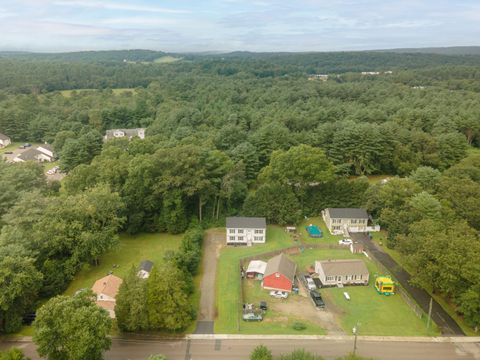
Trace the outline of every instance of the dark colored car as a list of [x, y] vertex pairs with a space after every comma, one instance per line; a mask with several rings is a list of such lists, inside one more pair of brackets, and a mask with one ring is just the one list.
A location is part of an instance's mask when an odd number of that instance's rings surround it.
[[261, 301], [259, 307], [261, 310], [266, 311], [268, 309], [267, 304], [265, 301]]
[[310, 292], [310, 296], [314, 304], [317, 308], [325, 308], [325, 304], [321, 296], [318, 291], [313, 290], [311, 291]]
[[5, 151], [4, 154], [13, 154], [13, 152], [11, 151]]

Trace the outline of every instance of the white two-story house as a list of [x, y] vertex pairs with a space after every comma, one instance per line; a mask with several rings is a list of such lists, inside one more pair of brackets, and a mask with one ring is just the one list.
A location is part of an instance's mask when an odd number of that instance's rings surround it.
[[368, 227], [369, 216], [365, 209], [358, 208], [328, 208], [322, 211], [322, 216], [329, 231], [333, 234], [346, 234], [347, 231], [354, 232], [376, 231]]
[[229, 245], [246, 245], [250, 246], [253, 244], [265, 243], [266, 239], [266, 219], [262, 217], [227, 217], [226, 222], [226, 243]]

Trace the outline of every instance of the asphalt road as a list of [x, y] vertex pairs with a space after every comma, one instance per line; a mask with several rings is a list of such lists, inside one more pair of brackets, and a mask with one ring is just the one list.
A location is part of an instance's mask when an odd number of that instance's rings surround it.
[[[362, 233], [352, 233], [351, 236], [355, 241], [361, 241], [373, 257], [387, 268], [401, 285], [415, 300], [425, 313], [428, 313], [431, 296], [423, 289], [410, 285], [410, 280], [411, 276], [387, 254], [383, 250], [379, 249], [367, 235]], [[451, 316], [433, 299], [432, 304], [432, 320], [438, 325], [443, 335], [450, 335], [461, 336], [466, 335]]]
[[[256, 340], [252, 339], [236, 340], [168, 340], [151, 341], [114, 339], [111, 349], [105, 355], [105, 360], [146, 360], [152, 354], [164, 354], [169, 360], [178, 359], [184, 360], [249, 359], [249, 355], [255, 346], [263, 344], [270, 348], [275, 356], [297, 349], [304, 349], [322, 356], [328, 360], [332, 360], [353, 350], [353, 340], [350, 338], [341, 340]], [[480, 343], [411, 342], [395, 341], [381, 342], [359, 339], [357, 346], [357, 354], [367, 357], [371, 357], [377, 360], [480, 360]], [[32, 360], [40, 359], [36, 354], [34, 345], [30, 342], [15, 343], [11, 342], [0, 342], [0, 350], [13, 346], [21, 347]]]

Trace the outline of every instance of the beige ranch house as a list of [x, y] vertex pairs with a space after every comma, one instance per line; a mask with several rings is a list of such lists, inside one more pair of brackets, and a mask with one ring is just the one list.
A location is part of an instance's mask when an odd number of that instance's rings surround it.
[[336, 235], [344, 234], [348, 236], [348, 232], [359, 232], [380, 231], [380, 226], [368, 226], [369, 216], [365, 209], [357, 208], [328, 208], [322, 211], [322, 216], [325, 223], [331, 234]]
[[352, 285], [368, 285], [369, 279], [369, 272], [364, 262], [360, 260], [352, 259], [348, 259], [346, 260], [324, 260], [315, 262], [315, 271], [318, 275], [323, 286]]
[[266, 242], [266, 219], [262, 217], [226, 217], [226, 243], [229, 245], [245, 245], [250, 246], [254, 244], [261, 244]]

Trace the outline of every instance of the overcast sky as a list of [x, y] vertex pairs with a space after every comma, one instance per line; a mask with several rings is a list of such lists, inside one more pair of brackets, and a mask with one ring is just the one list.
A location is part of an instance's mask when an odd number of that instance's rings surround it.
[[480, 0], [251, 0], [168, 0], [0, 0], [0, 50], [61, 51], [140, 48], [178, 52], [185, 51], [230, 51], [239, 50], [262, 51], [324, 51], [377, 49], [409, 47], [480, 45]]

